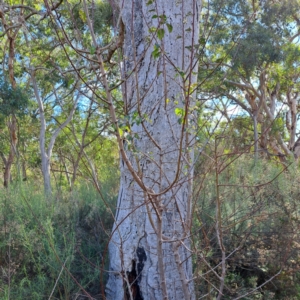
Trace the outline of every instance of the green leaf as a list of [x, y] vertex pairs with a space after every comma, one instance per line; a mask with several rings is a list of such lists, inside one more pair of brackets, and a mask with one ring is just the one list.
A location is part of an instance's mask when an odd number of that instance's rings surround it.
[[160, 50], [159, 45], [155, 44], [154, 46], [154, 50], [152, 51], [152, 55], [154, 58], [158, 58], [159, 57], [161, 53]]
[[225, 58], [223, 57], [219, 58], [214, 61], [217, 63], [222, 63], [223, 62]]
[[162, 25], [163, 24], [166, 23], [167, 18], [165, 14], [164, 14], [160, 16], [161, 20]]
[[68, 85], [65, 87], [69, 88], [75, 81], [75, 78], [74, 77], [70, 77], [69, 79], [68, 77], [66, 84]]
[[183, 71], [180, 71], [179, 73], [182, 78], [184, 78], [185, 74]]
[[157, 32], [158, 39], [162, 40], [164, 36], [165, 32], [163, 28], [159, 28]]
[[149, 0], [146, 4], [148, 6], [152, 4], [153, 2], [153, 0]]
[[83, 9], [80, 9], [79, 11], [79, 15], [80, 19], [84, 22], [86, 22], [87, 18], [85, 13]]
[[204, 37], [201, 37], [199, 41], [200, 45], [202, 45], [202, 46], [206, 44], [206, 41]]
[[168, 29], [168, 30], [170, 34], [173, 30], [173, 26], [171, 24], [167, 23], [166, 24], [166, 25]]
[[90, 49], [90, 53], [93, 55], [94, 53], [95, 55], [96, 49], [93, 45]]
[[176, 115], [181, 117], [182, 115], [183, 117], [183, 112], [184, 112], [183, 108], [175, 108], [175, 113]]

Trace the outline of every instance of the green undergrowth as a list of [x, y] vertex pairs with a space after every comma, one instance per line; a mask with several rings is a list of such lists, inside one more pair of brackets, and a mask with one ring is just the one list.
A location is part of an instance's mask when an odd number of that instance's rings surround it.
[[[199, 166], [199, 182], [200, 190], [196, 191], [194, 213], [193, 240], [196, 251], [194, 265], [197, 289], [200, 295], [207, 294], [207, 299], [215, 299], [220, 283], [220, 278], [216, 275], [222, 273], [221, 266], [221, 247], [225, 250], [226, 262], [226, 273], [223, 299], [267, 299], [300, 299], [300, 234], [300, 173], [296, 162], [283, 164], [262, 159], [255, 162], [250, 155], [220, 157], [218, 163], [218, 174], [216, 174], [214, 165], [209, 169], [207, 165]], [[220, 243], [217, 232], [221, 235], [222, 246]], [[220, 216], [216, 213], [219, 206], [221, 212]], [[219, 224], [217, 228], [217, 219]]]
[[101, 290], [101, 282], [105, 282], [105, 275], [102, 271], [106, 266], [107, 260], [106, 249], [113, 220], [111, 208], [115, 205], [116, 193], [109, 187], [103, 187], [101, 196], [92, 186], [82, 185], [72, 192], [60, 193], [46, 199], [41, 191], [36, 189], [33, 185], [28, 184], [12, 187], [8, 190], [0, 189], [0, 299], [29, 300], [52, 299], [86, 299], [83, 289], [95, 299], [102, 299]]
[[[196, 170], [194, 214], [192, 232], [192, 239], [195, 286], [199, 298], [205, 295], [208, 300], [216, 299], [220, 285], [221, 263], [221, 252], [216, 229], [217, 219], [216, 209], [219, 204], [221, 210], [219, 226], [226, 255], [226, 273], [224, 281], [223, 299], [283, 299], [287, 300], [300, 299], [300, 173], [296, 162], [286, 168], [280, 163], [262, 159], [255, 161], [245, 155], [236, 159], [230, 157], [220, 158], [218, 162], [218, 179], [215, 172], [215, 165], [207, 163], [203, 157], [203, 164], [199, 163]], [[28, 183], [13, 186], [8, 190], [0, 189], [0, 299], [6, 300], [87, 299], [85, 291], [94, 299], [104, 299], [102, 294], [106, 281], [108, 257], [107, 246], [113, 223], [113, 208], [116, 202], [117, 186], [112, 184], [102, 185], [100, 194], [92, 185], [81, 184], [71, 193], [65, 189], [46, 199], [39, 186]]]

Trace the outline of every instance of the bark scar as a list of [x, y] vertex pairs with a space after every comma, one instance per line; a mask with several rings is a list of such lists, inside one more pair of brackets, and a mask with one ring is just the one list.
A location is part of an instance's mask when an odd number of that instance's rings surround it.
[[144, 299], [141, 292], [139, 284], [140, 284], [142, 276], [141, 274], [144, 267], [144, 263], [147, 259], [147, 257], [144, 248], [140, 247], [138, 247], [136, 251], [137, 258], [137, 262], [136, 260], [132, 260], [132, 266], [131, 271], [127, 272], [127, 276], [128, 284], [130, 284], [125, 287], [125, 290], [126, 300], [132, 299], [135, 300], [144, 300]]

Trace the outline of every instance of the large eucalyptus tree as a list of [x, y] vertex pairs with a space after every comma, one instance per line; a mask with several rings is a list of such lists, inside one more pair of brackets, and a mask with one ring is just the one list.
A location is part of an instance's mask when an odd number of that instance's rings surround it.
[[124, 31], [122, 73], [122, 86], [125, 115], [124, 119], [116, 118], [112, 100], [108, 98], [121, 154], [121, 181], [114, 226], [109, 247], [110, 259], [110, 271], [106, 291], [108, 299], [195, 299], [192, 275], [192, 253], [189, 242], [191, 225], [193, 162], [193, 114], [197, 73], [197, 59], [198, 27], [201, 4], [199, 0], [175, 1], [152, 0], [148, 1], [132, 0], [115, 2], [114, 6], [120, 11], [119, 26]]
[[204, 40], [208, 40], [203, 67], [199, 77], [204, 76], [209, 72], [210, 78], [202, 88], [202, 91], [206, 90], [216, 99], [224, 98], [231, 100], [230, 111], [235, 104], [252, 119], [252, 126], [254, 134], [253, 139], [249, 144], [253, 144], [256, 158], [259, 154], [278, 157], [282, 161], [293, 154], [297, 159], [300, 155], [297, 141], [297, 101], [299, 101], [298, 85], [299, 67], [299, 47], [298, 43], [299, 31], [299, 1], [295, 0], [289, 1], [226, 1], [215, 0], [210, 2], [210, 6], [204, 6], [209, 19], [216, 20], [212, 23], [203, 22], [203, 32], [206, 32]]

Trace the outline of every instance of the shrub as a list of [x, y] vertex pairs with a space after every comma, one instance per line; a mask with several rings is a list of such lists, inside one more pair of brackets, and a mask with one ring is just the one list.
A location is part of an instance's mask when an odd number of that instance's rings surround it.
[[[221, 229], [222, 239], [226, 254], [226, 273], [224, 295], [224, 299], [230, 299], [248, 294], [243, 299], [283, 299], [293, 299], [299, 295], [299, 287], [300, 243], [299, 230], [300, 224], [299, 213], [300, 205], [299, 172], [294, 164], [285, 169], [282, 165], [264, 160], [255, 161], [245, 155], [241, 157], [227, 157], [219, 161], [218, 181], [215, 172], [202, 170], [198, 179], [201, 184], [201, 188], [195, 192], [196, 196], [193, 231], [194, 235], [194, 242], [196, 253], [194, 262], [195, 266], [195, 275], [199, 275], [198, 288], [201, 294], [206, 293], [213, 295], [217, 293], [220, 282], [217, 274], [221, 275], [221, 252], [216, 229], [216, 208], [219, 201], [221, 209]], [[267, 293], [269, 298], [259, 298], [266, 297]]]
[[105, 251], [113, 221], [111, 208], [114, 204], [116, 197], [115, 193], [110, 194], [111, 190], [109, 186], [103, 188], [103, 200], [92, 186], [82, 185], [71, 194], [66, 193], [54, 196], [51, 201], [46, 201], [43, 194], [35, 189], [29, 183], [21, 186], [15, 186], [8, 190], [0, 190], [0, 263], [1, 267], [0, 280], [0, 292], [4, 295], [2, 299], [48, 299], [51, 294], [58, 299], [80, 299], [79, 295], [84, 294], [77, 282], [96, 299], [101, 299], [100, 274], [105, 262], [103, 262], [103, 252]]

